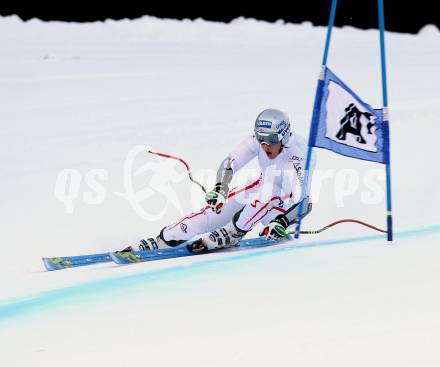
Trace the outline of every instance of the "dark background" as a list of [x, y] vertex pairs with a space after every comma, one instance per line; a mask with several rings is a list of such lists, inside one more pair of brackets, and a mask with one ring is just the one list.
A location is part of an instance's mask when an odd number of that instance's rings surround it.
[[[191, 19], [202, 18], [206, 20], [228, 22], [240, 16], [273, 22], [282, 19], [287, 22], [298, 23], [309, 21], [316, 25], [327, 25], [330, 11], [331, 0], [278, 1], [262, 0], [249, 0], [247, 4], [238, 2], [230, 3], [219, 0], [207, 0], [203, 2], [179, 1], [157, 1], [140, 0], [136, 3], [128, 1], [107, 2], [82, 2], [67, 0], [60, 0], [53, 4], [30, 0], [29, 2], [11, 1], [3, 1], [0, 5], [0, 15], [17, 15], [24, 20], [35, 18], [48, 21], [52, 20], [81, 22], [102, 21], [109, 18], [113, 19], [136, 18], [146, 15], [152, 15], [162, 18]], [[417, 33], [425, 24], [434, 24], [440, 28], [440, 14], [435, 7], [435, 1], [419, 0], [414, 2], [402, 0], [398, 1], [384, 0], [386, 29], [394, 32]], [[377, 28], [377, 0], [338, 0], [338, 5], [335, 26], [341, 26], [348, 25], [363, 29]]]

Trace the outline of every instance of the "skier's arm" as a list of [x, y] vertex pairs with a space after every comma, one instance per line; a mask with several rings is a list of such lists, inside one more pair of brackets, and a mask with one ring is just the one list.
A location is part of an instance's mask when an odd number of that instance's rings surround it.
[[229, 190], [229, 185], [232, 180], [233, 174], [246, 164], [258, 154], [258, 144], [252, 135], [240, 143], [238, 147], [231, 152], [222, 162], [217, 172], [216, 183], [213, 190], [206, 194], [206, 200], [213, 210], [219, 213], [226, 200]]
[[229, 191], [229, 184], [232, 179], [233, 173], [231, 165], [231, 159], [228, 157], [223, 160], [218, 170], [216, 179], [216, 183], [212, 191], [206, 193], [205, 199], [207, 203], [211, 206], [211, 209], [217, 213], [220, 213], [222, 208], [226, 201], [227, 196]]
[[225, 190], [227, 195], [228, 188], [233, 176], [232, 160], [229, 155], [221, 163], [217, 172], [216, 181], [216, 187], [218, 186], [222, 186]]
[[232, 180], [233, 174], [239, 170], [251, 160], [258, 154], [258, 144], [253, 136], [249, 136], [236, 147], [222, 162], [217, 172], [216, 181], [216, 186], [221, 186], [224, 191], [227, 197], [229, 190], [229, 185]]

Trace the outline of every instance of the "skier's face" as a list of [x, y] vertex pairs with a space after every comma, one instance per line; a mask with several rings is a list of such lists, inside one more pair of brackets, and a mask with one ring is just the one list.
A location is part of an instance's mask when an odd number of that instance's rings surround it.
[[277, 143], [269, 145], [265, 143], [260, 143], [261, 147], [265, 152], [269, 159], [274, 159], [280, 154], [282, 146], [282, 143], [280, 142]]

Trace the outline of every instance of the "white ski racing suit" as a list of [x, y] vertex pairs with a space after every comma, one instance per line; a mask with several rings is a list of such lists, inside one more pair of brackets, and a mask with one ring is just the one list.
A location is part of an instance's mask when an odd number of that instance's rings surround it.
[[[298, 215], [298, 203], [305, 197], [308, 203], [308, 193], [300, 193], [304, 178], [304, 172], [306, 145], [302, 137], [292, 134], [290, 140], [275, 159], [270, 159], [254, 136], [250, 135], [237, 146], [228, 156], [219, 168], [217, 179], [221, 181], [224, 173], [223, 169], [227, 160], [233, 174], [257, 156], [261, 172], [260, 177], [248, 182], [244, 186], [231, 189], [228, 194], [226, 202], [220, 213], [213, 212], [209, 205], [198, 211], [185, 216], [176, 222], [163, 228], [160, 234], [161, 239], [169, 246], [177, 246], [192, 239], [193, 237], [219, 229], [231, 221], [234, 216], [235, 226], [244, 231], [249, 231], [260, 221], [264, 226], [281, 214], [285, 215], [292, 225]], [[315, 165], [312, 159], [311, 168]]]

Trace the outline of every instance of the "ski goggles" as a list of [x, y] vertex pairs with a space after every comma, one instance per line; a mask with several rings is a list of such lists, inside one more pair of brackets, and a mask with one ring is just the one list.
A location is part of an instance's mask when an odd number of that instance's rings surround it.
[[274, 134], [260, 133], [256, 131], [255, 134], [255, 136], [257, 140], [260, 144], [264, 143], [270, 145], [276, 144], [280, 142], [282, 138], [281, 135], [282, 134]]

